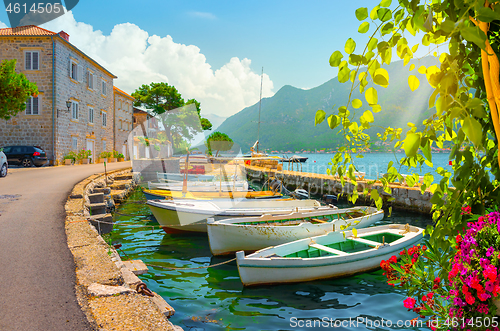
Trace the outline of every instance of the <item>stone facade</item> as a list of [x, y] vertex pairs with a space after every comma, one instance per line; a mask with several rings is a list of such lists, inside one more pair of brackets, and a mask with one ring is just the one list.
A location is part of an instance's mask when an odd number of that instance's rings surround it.
[[133, 128], [133, 104], [134, 98], [125, 92], [115, 87], [113, 88], [114, 102], [114, 114], [115, 118], [114, 137], [114, 147], [116, 151], [123, 154], [126, 159], [131, 159], [127, 147], [127, 140]]
[[[116, 77], [84, 53], [67, 41], [68, 36], [63, 31], [59, 34], [41, 35], [7, 35], [0, 33], [0, 60], [9, 59], [17, 59], [16, 71], [24, 73], [29, 80], [37, 84], [40, 94], [38, 114], [31, 115], [21, 112], [10, 120], [0, 122], [0, 146], [25, 144], [40, 146], [45, 150], [52, 164], [60, 164], [63, 156], [71, 150], [77, 152], [82, 149], [91, 149], [93, 161], [103, 150], [112, 151], [114, 147], [114, 126], [113, 81]], [[26, 70], [26, 51], [39, 52], [39, 70]], [[70, 111], [66, 105], [67, 101], [71, 102]]]

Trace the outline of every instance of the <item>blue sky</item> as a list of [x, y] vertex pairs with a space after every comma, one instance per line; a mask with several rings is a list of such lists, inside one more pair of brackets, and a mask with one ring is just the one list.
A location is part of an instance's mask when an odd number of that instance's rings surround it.
[[[347, 39], [352, 36], [360, 46], [368, 37], [356, 32], [360, 23], [355, 17], [355, 9], [359, 7], [373, 8], [379, 1], [284, 1], [280, 0], [270, 1], [177, 1], [81, 0], [72, 12], [43, 26], [57, 32], [64, 30], [70, 34], [70, 41], [108, 68], [119, 77], [115, 84], [130, 93], [141, 84], [163, 79], [176, 86], [184, 96], [200, 99], [205, 112], [227, 116], [258, 101], [261, 67], [265, 72], [264, 96], [270, 96], [286, 84], [302, 88], [315, 87], [336, 76], [338, 69], [329, 67], [328, 60], [332, 52], [338, 49], [342, 50]], [[116, 44], [117, 37], [127, 39], [130, 34], [130, 48], [136, 51], [135, 55], [130, 54], [128, 60], [120, 58], [120, 54], [128, 52], [126, 43]], [[162, 69], [162, 62], [176, 63], [172, 59], [182, 58], [187, 52], [190, 59]], [[103, 50], [111, 45], [117, 50], [124, 47], [123, 52], [117, 52], [112, 59]], [[133, 65], [141, 62], [145, 55], [148, 60], [148, 68], [140, 69]], [[157, 41], [164, 46], [150, 47], [152, 35], [158, 36]], [[8, 24], [6, 13], [0, 12], [0, 21]], [[138, 70], [149, 71], [142, 76]], [[205, 82], [196, 87], [198, 80]], [[198, 66], [203, 69], [191, 70]]]

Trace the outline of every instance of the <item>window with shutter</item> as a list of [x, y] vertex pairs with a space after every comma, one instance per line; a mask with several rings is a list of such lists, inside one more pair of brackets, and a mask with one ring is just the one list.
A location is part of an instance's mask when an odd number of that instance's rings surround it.
[[105, 127], [107, 126], [107, 114], [106, 112], [102, 112], [102, 126]]
[[89, 107], [89, 123], [94, 123], [94, 109], [91, 107]]
[[106, 81], [104, 80], [102, 80], [102, 93], [103, 95], [107, 95], [106, 92]]
[[72, 137], [72, 148], [75, 152], [78, 148], [78, 141], [77, 137]]
[[79, 82], [83, 82], [83, 67], [80, 65], [78, 65], [78, 69], [77, 80]]
[[78, 120], [79, 112], [79, 106], [78, 102], [74, 101], [72, 101], [72, 119], [77, 120]]
[[94, 89], [94, 74], [92, 72], [88, 71], [87, 80], [88, 84], [88, 88], [90, 89]]

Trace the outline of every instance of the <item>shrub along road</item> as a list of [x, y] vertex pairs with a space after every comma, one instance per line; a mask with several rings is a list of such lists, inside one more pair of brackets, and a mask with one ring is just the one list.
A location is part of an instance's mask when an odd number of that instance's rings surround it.
[[[104, 172], [103, 164], [17, 169], [12, 169], [5, 178], [0, 178], [0, 310], [0, 330], [88, 330], [92, 329], [78, 303], [75, 294], [75, 267], [72, 254], [67, 246], [64, 224], [65, 216], [64, 204], [74, 185], [84, 179], [94, 174]], [[107, 171], [131, 167], [130, 162], [107, 163]]]

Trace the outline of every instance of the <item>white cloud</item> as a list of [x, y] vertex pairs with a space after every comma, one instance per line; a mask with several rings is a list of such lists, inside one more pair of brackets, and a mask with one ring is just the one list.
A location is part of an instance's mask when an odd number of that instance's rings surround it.
[[191, 16], [198, 18], [214, 20], [214, 19], [218, 19], [217, 18], [214, 14], [207, 12], [189, 12], [188, 14]]
[[[134, 24], [124, 23], [116, 25], [109, 35], [105, 35], [99, 30], [95, 30], [91, 25], [81, 22], [77, 22], [71, 11], [57, 19], [43, 25], [42, 27], [57, 32], [63, 30], [70, 35], [70, 42], [87, 54], [119, 78], [114, 81], [116, 86], [130, 93], [143, 84], [148, 84], [152, 82], [166, 82], [176, 87], [185, 99], [195, 98], [201, 103], [202, 113], [210, 113], [225, 117], [229, 116], [259, 101], [260, 89], [260, 75], [250, 69], [251, 60], [246, 58], [241, 59], [234, 57], [227, 63], [220, 68], [215, 70], [207, 62], [206, 58], [197, 46], [176, 43], [170, 35], [165, 36], [151, 35]], [[273, 95], [273, 83], [268, 75], [263, 75], [263, 97], [269, 97]]]
[[8, 26], [2, 22], [0, 20], [0, 28], [8, 28]]

